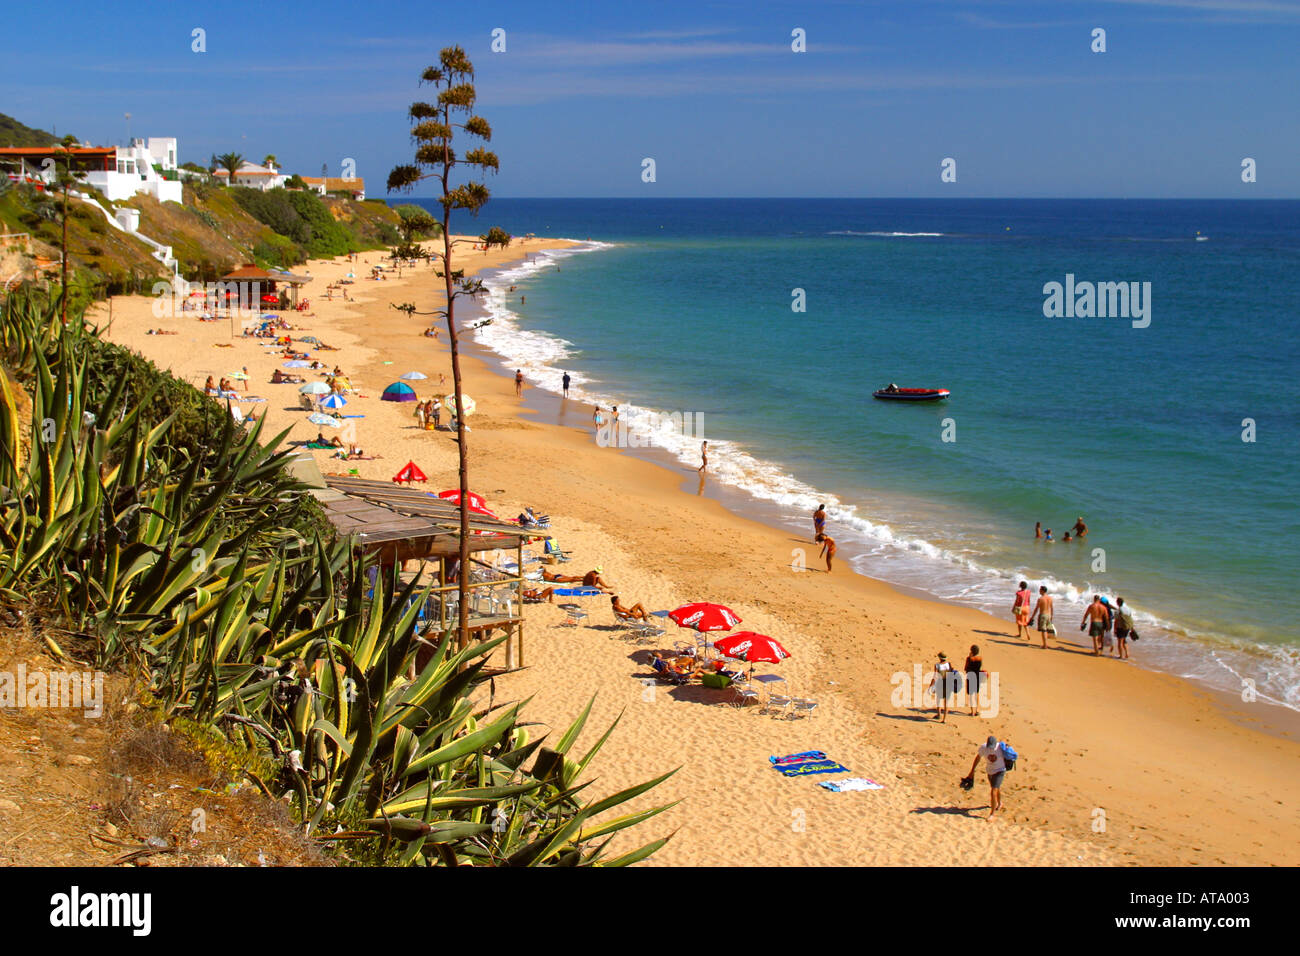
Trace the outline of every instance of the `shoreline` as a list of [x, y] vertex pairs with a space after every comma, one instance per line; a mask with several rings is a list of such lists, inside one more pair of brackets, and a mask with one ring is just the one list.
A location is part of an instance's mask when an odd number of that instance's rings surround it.
[[[857, 573], [791, 574], [789, 549], [811, 541], [732, 513], [716, 498], [680, 494], [683, 477], [637, 455], [612, 455], [592, 442], [584, 413], [566, 429], [549, 421], [540, 395], [520, 399], [477, 344], [467, 340], [462, 353], [467, 391], [480, 405], [470, 423], [471, 482], [503, 516], [532, 504], [552, 513], [556, 537], [583, 566], [603, 565], [628, 602], [668, 608], [695, 598], [721, 601], [741, 612], [746, 627], [774, 635], [795, 654], [773, 670], [823, 705], [812, 719], [783, 722], [722, 706], [701, 687], [663, 688], [646, 682], [645, 652], [615, 639], [610, 613], [593, 601], [586, 627], [564, 628], [562, 611], [545, 603], [527, 609], [527, 669], [498, 679], [498, 695], [533, 699], [525, 713], [555, 728], [565, 726], [596, 695], [586, 742], [621, 714], [624, 720], [592, 768], [601, 794], [680, 766], [677, 774], [635, 806], [686, 801], [644, 827], [646, 836], [678, 829], [678, 835], [651, 863], [708, 864], [903, 865], [922, 861], [926, 841], [951, 840], [969, 849], [971, 862], [1041, 865], [1186, 863], [1295, 864], [1300, 832], [1294, 805], [1298, 746], [1230, 719], [1220, 705], [1179, 678], [1087, 659], [1067, 640], [1049, 655], [1012, 638], [1007, 623], [975, 610], [915, 597]], [[317, 308], [317, 318], [292, 318], [343, 349], [321, 359], [342, 364], [363, 389], [357, 401], [365, 447], [386, 457], [354, 463], [362, 477], [386, 479], [411, 457], [437, 482], [454, 476], [455, 445], [445, 433], [419, 433], [406, 410], [374, 401], [384, 382], [406, 370], [445, 362], [447, 343], [418, 336], [424, 319], [405, 320], [373, 293], [380, 284], [395, 292], [414, 285], [410, 273], [390, 283], [358, 282], [356, 302]], [[256, 346], [215, 354], [225, 324], [176, 319], [178, 338], [143, 336], [154, 321], [143, 296], [123, 302], [110, 335], [191, 381], [248, 362], [254, 390], [270, 397], [269, 364]], [[894, 705], [891, 675], [926, 668], [940, 648], [957, 660], [968, 643], [981, 643], [988, 668], [1002, 677], [999, 714], [934, 721], [923, 708]], [[1013, 741], [1023, 758], [1006, 791], [1008, 812], [992, 825], [983, 820], [981, 787], [965, 795], [954, 785], [987, 732]], [[880, 792], [836, 795], [766, 770], [766, 755], [815, 748], [886, 785]], [[1235, 813], [1210, 820], [1204, 807], [1220, 788], [1208, 778], [1214, 767], [1232, 771]], [[752, 822], [734, 822], [710, 812], [712, 805], [739, 791], [760, 809]], [[265, 405], [274, 431], [292, 421], [295, 439], [312, 437], [299, 412], [275, 399]], [[438, 307], [441, 297], [430, 281], [410, 290], [421, 310]], [[466, 272], [515, 260], [516, 256], [465, 256]], [[319, 279], [348, 266], [316, 261], [308, 264]], [[1098, 833], [1094, 811], [1105, 808], [1111, 825]], [[792, 829], [791, 816], [807, 815], [805, 830]], [[672, 630], [662, 638], [666, 645], [688, 634]]]
[[[777, 532], [791, 533], [789, 508], [760, 498], [744, 488], [721, 482], [704, 481], [694, 492], [696, 471], [683, 464], [671, 450], [648, 442], [639, 447], [614, 449], [678, 476], [680, 493], [702, 495], [718, 502], [739, 520], [751, 521]], [[1210, 681], [1146, 661], [1137, 642], [1129, 647], [1138, 654], [1132, 660], [1139, 669], [1180, 680], [1213, 698], [1224, 713], [1243, 724], [1284, 739], [1300, 742], [1300, 711], [1282, 702], [1261, 696], [1263, 718], [1253, 715], [1248, 719], [1239, 710], [1242, 698]], [[569, 400], [546, 388], [526, 384], [522, 412], [537, 415], [536, 421], [578, 430], [591, 437], [590, 405], [582, 400]], [[840, 545], [837, 560], [852, 573], [886, 586], [901, 595], [954, 608], [973, 610], [1005, 625], [1002, 618], [980, 606], [943, 597], [925, 589], [871, 575], [855, 565], [854, 560], [869, 556], [849, 542]], [[462, 346], [462, 356], [471, 353], [505, 380], [513, 379], [507, 358], [473, 337]], [[515, 261], [477, 274], [488, 284], [501, 273], [521, 264]], [[1184, 650], [1184, 654], [1214, 654], [1213, 645]], [[586, 249], [573, 249], [574, 253], [597, 252], [611, 244], [602, 242]], [[472, 304], [475, 319], [489, 315], [481, 303]], [[569, 404], [579, 411], [565, 411]], [[574, 240], [579, 246], [591, 242]], [[1060, 595], [1056, 610], [1061, 611]], [[1008, 595], [1015, 588], [1009, 583]]]

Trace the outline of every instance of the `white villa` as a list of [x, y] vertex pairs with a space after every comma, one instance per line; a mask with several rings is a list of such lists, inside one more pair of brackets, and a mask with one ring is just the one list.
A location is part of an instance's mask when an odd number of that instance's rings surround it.
[[140, 193], [152, 195], [161, 202], [182, 202], [182, 186], [176, 163], [177, 141], [174, 137], [134, 139], [128, 147], [60, 147], [0, 148], [0, 161], [5, 161], [10, 180], [53, 182], [55, 159], [67, 160], [86, 183], [97, 189], [111, 201], [122, 201]]
[[[234, 184], [264, 191], [285, 186], [288, 176], [277, 170], [273, 164], [264, 166], [245, 161], [235, 173]], [[221, 183], [228, 183], [230, 173], [225, 169], [217, 169], [213, 175]]]

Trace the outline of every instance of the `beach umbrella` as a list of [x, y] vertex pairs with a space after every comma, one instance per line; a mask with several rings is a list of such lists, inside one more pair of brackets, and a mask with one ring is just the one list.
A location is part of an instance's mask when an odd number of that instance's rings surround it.
[[329, 393], [331, 390], [327, 384], [318, 381], [308, 383], [300, 387], [298, 391], [302, 394], [317, 395]]
[[778, 641], [768, 636], [748, 631], [728, 635], [713, 642], [714, 648], [726, 656], [751, 663], [758, 662], [778, 663], [791, 655]]
[[320, 412], [316, 412], [308, 415], [308, 421], [319, 426], [325, 426], [337, 428], [342, 427], [344, 423], [341, 420]]
[[[462, 394], [461, 399], [465, 417], [471, 415], [475, 410], [476, 404], [470, 396]], [[443, 406], [450, 414], [454, 415], [456, 410], [456, 401], [454, 393], [443, 397], [442, 402]]]
[[242, 372], [228, 373], [229, 377], [235, 380], [248, 380], [249, 376], [241, 371]]
[[743, 620], [726, 606], [705, 602], [697, 602], [684, 605], [670, 612], [669, 617], [681, 627], [689, 627], [701, 632], [729, 630]]
[[410, 381], [415, 381], [428, 379], [426, 375], [417, 371], [410, 371], [400, 376], [400, 379]]
[[415, 465], [413, 461], [408, 461], [407, 465], [402, 468], [391, 480], [395, 483], [411, 483], [416, 481], [423, 482], [427, 481], [427, 476]]
[[[459, 505], [460, 497], [460, 493], [459, 489], [450, 489], [438, 493], [437, 498], [448, 500], [453, 504]], [[471, 508], [486, 509], [486, 504], [485, 499], [479, 494], [472, 492], [468, 492], [468, 501]]]
[[381, 396], [381, 401], [398, 402], [407, 402], [416, 401], [417, 397], [414, 389], [402, 382], [394, 382], [385, 388]]
[[324, 408], [333, 409], [341, 408], [347, 404], [347, 400], [342, 396], [336, 393], [331, 393], [319, 402], [320, 407]]
[[304, 360], [291, 360], [283, 363], [283, 368], [305, 368], [310, 366], [310, 363]]

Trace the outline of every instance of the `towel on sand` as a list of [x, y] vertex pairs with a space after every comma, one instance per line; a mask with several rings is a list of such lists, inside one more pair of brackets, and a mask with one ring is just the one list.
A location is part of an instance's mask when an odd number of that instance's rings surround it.
[[832, 781], [821, 781], [818, 785], [834, 792], [840, 792], [883, 789], [883, 786], [866, 778], [853, 777]]
[[588, 588], [581, 587], [577, 588], [556, 588], [553, 593], [556, 595], [565, 596], [590, 597], [599, 595], [603, 592], [596, 588]]
[[850, 772], [848, 768], [831, 759], [810, 761], [786, 765], [773, 765], [779, 772], [786, 776], [793, 776], [832, 773], [845, 773]]
[[821, 751], [806, 751], [779, 757], [770, 755], [769, 760], [773, 765], [785, 765], [816, 760], [822, 760], [827, 759], [827, 755]]

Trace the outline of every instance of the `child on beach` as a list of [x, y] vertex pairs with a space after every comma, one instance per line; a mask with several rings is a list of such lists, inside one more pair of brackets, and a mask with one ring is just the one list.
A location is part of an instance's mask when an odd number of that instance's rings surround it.
[[831, 573], [832, 567], [833, 557], [837, 551], [837, 547], [834, 539], [824, 533], [820, 533], [816, 536], [815, 541], [823, 544], [821, 554], [825, 556], [827, 566], [826, 571]]

